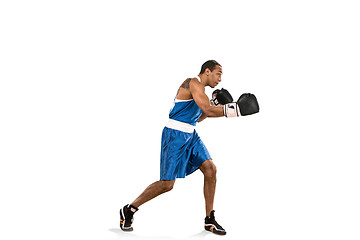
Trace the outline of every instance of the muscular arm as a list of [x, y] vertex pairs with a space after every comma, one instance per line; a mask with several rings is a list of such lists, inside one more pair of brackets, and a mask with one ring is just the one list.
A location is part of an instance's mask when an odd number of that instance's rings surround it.
[[206, 94], [205, 93], [205, 89], [199, 82], [194, 79], [195, 80], [190, 81], [190, 91], [194, 100], [199, 107], [203, 112], [202, 118], [205, 113], [205, 117], [202, 120], [206, 118], [207, 117], [220, 117], [224, 116], [223, 109], [222, 107], [212, 106], [210, 105], [210, 101]]

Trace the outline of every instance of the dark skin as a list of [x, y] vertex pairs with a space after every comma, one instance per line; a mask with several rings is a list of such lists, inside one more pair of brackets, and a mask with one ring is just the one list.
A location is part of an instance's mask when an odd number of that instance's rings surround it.
[[[196, 78], [189, 78], [184, 81], [180, 87], [177, 94], [176, 99], [185, 100], [193, 99], [202, 111], [203, 112], [198, 122], [202, 121], [208, 117], [220, 117], [224, 116], [223, 109], [222, 107], [211, 106], [210, 101], [205, 92], [205, 87], [209, 86], [213, 88], [221, 81], [222, 69], [219, 65], [214, 70], [206, 69], [204, 73], [199, 74], [201, 81]], [[206, 216], [210, 216], [210, 213], [213, 209], [213, 205], [216, 186], [216, 167], [211, 159], [207, 159], [199, 168], [204, 175], [204, 196], [205, 200]], [[170, 191], [174, 187], [175, 180], [167, 181], [169, 180], [161, 180], [153, 183], [146, 188], [142, 194], [131, 203], [132, 206], [138, 207], [163, 193]]]

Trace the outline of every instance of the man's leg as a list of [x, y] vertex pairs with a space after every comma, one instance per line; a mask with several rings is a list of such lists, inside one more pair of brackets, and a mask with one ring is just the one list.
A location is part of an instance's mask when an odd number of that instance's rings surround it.
[[206, 216], [210, 216], [210, 214], [213, 209], [214, 198], [215, 194], [216, 184], [216, 167], [212, 160], [213, 159], [207, 159], [199, 168], [202, 172], [204, 175], [204, 192], [205, 202], [206, 212]]
[[159, 181], [155, 182], [146, 188], [142, 194], [133, 202], [129, 205], [129, 204], [124, 206], [120, 211], [120, 228], [124, 231], [133, 231], [133, 228], [131, 227], [133, 220], [133, 216], [136, 211], [137, 211], [139, 206], [152, 199], [163, 193], [170, 191], [173, 187], [175, 180], [171, 180], [173, 181]]
[[226, 231], [222, 228], [222, 226], [218, 224], [215, 218], [213, 207], [216, 185], [216, 167], [211, 159], [208, 159], [198, 168], [203, 172], [204, 176], [204, 193], [206, 209], [205, 228], [205, 230], [221, 235], [225, 235]]
[[150, 200], [162, 194], [171, 190], [172, 190], [173, 186], [174, 186], [175, 180], [161, 180], [163, 181], [159, 181], [155, 182], [147, 187], [142, 194], [134, 200], [131, 204], [132, 205], [138, 208], [140, 206]]

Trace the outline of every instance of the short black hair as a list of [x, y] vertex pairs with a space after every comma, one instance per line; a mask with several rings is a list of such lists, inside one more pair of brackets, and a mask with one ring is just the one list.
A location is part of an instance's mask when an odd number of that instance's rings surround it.
[[213, 71], [214, 70], [216, 66], [220, 66], [221, 68], [221, 66], [217, 61], [213, 60], [209, 60], [207, 61], [202, 65], [201, 69], [200, 74], [204, 73], [207, 68], [209, 68], [210, 71]]

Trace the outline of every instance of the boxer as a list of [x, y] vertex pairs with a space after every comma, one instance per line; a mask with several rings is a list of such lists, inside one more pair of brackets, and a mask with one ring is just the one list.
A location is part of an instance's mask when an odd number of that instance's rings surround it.
[[249, 115], [259, 112], [259, 107], [255, 95], [249, 93], [241, 95], [237, 102], [233, 102], [233, 98], [226, 89], [214, 90], [211, 101], [205, 93], [205, 87], [215, 88], [220, 83], [223, 72], [222, 67], [219, 63], [214, 60], [209, 60], [202, 65], [199, 75], [193, 78], [186, 79], [181, 85], [177, 93], [172, 107], [169, 114], [169, 120], [162, 132], [160, 164], [160, 180], [151, 184], [130, 204], [125, 205], [120, 211], [120, 228], [125, 231], [132, 231], [133, 216], [140, 206], [150, 200], [160, 195], [173, 189], [174, 184], [177, 178], [184, 178], [198, 169], [204, 174], [204, 192], [206, 215], [204, 229], [211, 232], [225, 236], [226, 232], [222, 226], [218, 224], [215, 218], [213, 206], [216, 184], [216, 167], [206, 147], [198, 135], [195, 129], [196, 124], [202, 121], [208, 117], [236, 117]]

